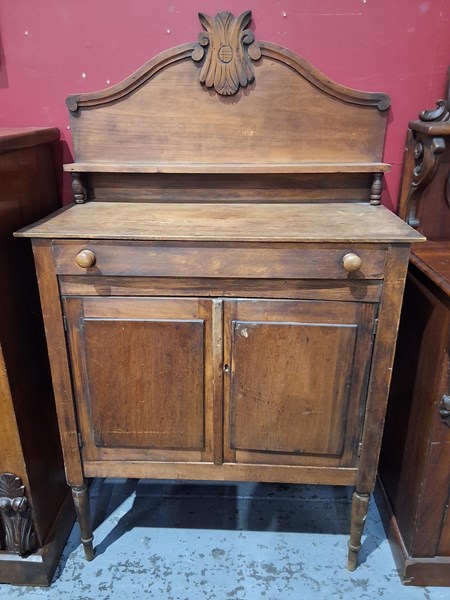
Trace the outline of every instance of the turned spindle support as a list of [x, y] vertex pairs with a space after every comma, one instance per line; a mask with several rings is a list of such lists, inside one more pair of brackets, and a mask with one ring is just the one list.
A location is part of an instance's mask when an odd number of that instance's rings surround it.
[[366, 493], [360, 493], [355, 491], [352, 498], [351, 525], [350, 539], [348, 543], [348, 562], [347, 569], [353, 572], [356, 568], [358, 560], [358, 554], [361, 548], [361, 540], [367, 515], [370, 497], [370, 494]]
[[87, 485], [85, 485], [72, 487], [72, 494], [76, 513], [80, 529], [81, 539], [84, 549], [86, 560], [90, 561], [94, 559], [93, 539], [92, 528], [90, 522], [89, 497]]
[[382, 191], [383, 185], [382, 176], [383, 178], [383, 173], [375, 173], [373, 177], [373, 182], [371, 187], [370, 204], [373, 205], [379, 205], [381, 202]]
[[83, 185], [81, 178], [81, 174], [76, 172], [71, 172], [73, 198], [75, 203], [80, 204], [87, 202], [87, 193], [86, 189]]

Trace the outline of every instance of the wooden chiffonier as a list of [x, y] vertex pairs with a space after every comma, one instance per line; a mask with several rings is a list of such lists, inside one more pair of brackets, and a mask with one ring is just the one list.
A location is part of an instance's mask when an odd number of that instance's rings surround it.
[[199, 15], [204, 28], [197, 43], [188, 43], [162, 53], [123, 82], [105, 91], [68, 97], [76, 163], [65, 167], [72, 174], [76, 204], [17, 234], [32, 238], [47, 334], [68, 482], [72, 486], [87, 557], [93, 556], [85, 477], [100, 476], [293, 482], [355, 486], [348, 568], [355, 568], [369, 496], [373, 490], [410, 243], [424, 238], [380, 204], [382, 174], [389, 166], [381, 162], [389, 98], [383, 94], [360, 92], [335, 84], [292, 52], [268, 42], [256, 43], [248, 25], [249, 11], [236, 18], [226, 11], [213, 18]]
[[422, 112], [419, 120], [409, 123], [399, 214], [427, 237], [426, 243], [414, 248], [411, 256], [399, 333], [399, 338], [380, 464], [380, 476], [390, 511], [390, 518], [387, 527], [402, 581], [410, 585], [450, 585], [450, 321], [450, 122], [449, 105], [450, 98], [447, 93], [447, 99], [439, 101], [435, 110]]
[[12, 236], [15, 230], [51, 213], [60, 206], [52, 157], [55, 143], [59, 140], [59, 130], [55, 128], [0, 128], [0, 582], [21, 585], [49, 585], [74, 521], [74, 511], [66, 483], [48, 359], [37, 284], [31, 249]]

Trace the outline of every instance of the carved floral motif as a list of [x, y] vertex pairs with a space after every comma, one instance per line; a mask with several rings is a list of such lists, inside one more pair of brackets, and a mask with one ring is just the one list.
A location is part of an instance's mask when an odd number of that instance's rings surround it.
[[32, 527], [32, 523], [28, 501], [25, 495], [25, 489], [20, 478], [10, 473], [4, 473], [0, 475], [0, 518], [3, 524], [4, 538], [1, 547], [12, 553], [22, 555], [26, 555], [33, 551], [36, 547], [36, 537]]
[[255, 76], [251, 60], [258, 60], [261, 56], [261, 51], [254, 39], [253, 31], [245, 28], [251, 20], [251, 11], [246, 11], [236, 18], [228, 10], [217, 14], [214, 18], [199, 12], [199, 18], [206, 31], [200, 32], [197, 44], [192, 55], [193, 61], [199, 61], [205, 58], [200, 75], [200, 82], [205, 84], [209, 88], [214, 88], [218, 94], [227, 96], [235, 94], [240, 87], [245, 87], [254, 80]]

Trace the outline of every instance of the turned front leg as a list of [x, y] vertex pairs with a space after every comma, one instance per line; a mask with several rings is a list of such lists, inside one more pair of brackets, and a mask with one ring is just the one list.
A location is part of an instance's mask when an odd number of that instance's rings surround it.
[[360, 493], [355, 491], [352, 498], [351, 523], [350, 539], [348, 543], [349, 550], [348, 555], [348, 570], [353, 571], [356, 569], [359, 550], [361, 549], [361, 540], [367, 515], [368, 511], [370, 495], [367, 493]]
[[94, 559], [93, 539], [92, 528], [90, 523], [89, 498], [87, 486], [85, 483], [84, 485], [71, 487], [77, 518], [79, 523], [81, 535], [81, 539], [84, 549], [86, 560], [90, 561]]

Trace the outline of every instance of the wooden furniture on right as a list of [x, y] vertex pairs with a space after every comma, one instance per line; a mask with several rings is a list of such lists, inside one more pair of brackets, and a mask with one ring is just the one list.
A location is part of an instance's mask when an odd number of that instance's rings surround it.
[[409, 127], [399, 215], [426, 235], [428, 241], [412, 250], [406, 287], [379, 471], [383, 489], [390, 510], [390, 519], [386, 519], [388, 533], [403, 583], [411, 585], [450, 585], [450, 364], [449, 360], [450, 344], [450, 124], [447, 99], [439, 102], [436, 110], [420, 113], [421, 120], [411, 122]]

